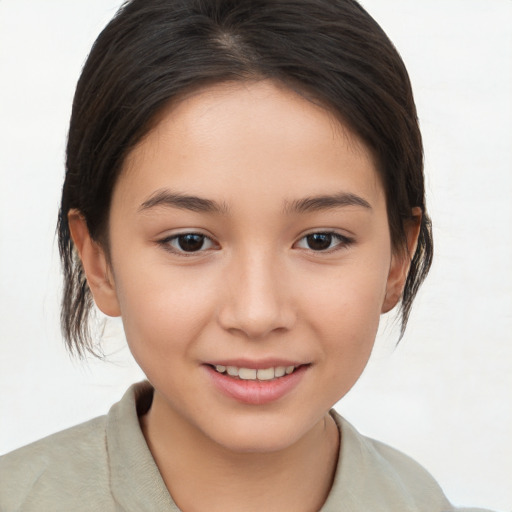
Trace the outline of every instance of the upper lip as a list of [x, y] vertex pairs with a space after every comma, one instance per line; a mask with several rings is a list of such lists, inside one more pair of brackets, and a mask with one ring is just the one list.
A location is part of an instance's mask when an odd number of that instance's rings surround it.
[[215, 366], [220, 365], [228, 367], [231, 366], [239, 368], [257, 369], [265, 369], [279, 367], [285, 367], [294, 366], [296, 367], [304, 365], [309, 363], [300, 362], [288, 359], [280, 358], [269, 358], [256, 360], [252, 360], [243, 358], [237, 358], [235, 359], [218, 359], [210, 361], [206, 361], [204, 364]]

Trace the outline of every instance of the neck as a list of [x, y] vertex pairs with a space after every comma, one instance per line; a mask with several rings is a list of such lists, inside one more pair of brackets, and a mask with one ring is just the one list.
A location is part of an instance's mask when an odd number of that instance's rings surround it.
[[167, 488], [180, 509], [187, 512], [199, 510], [220, 511], [243, 510], [248, 512], [264, 510], [268, 512], [290, 510], [298, 512], [319, 510], [325, 501], [331, 487], [337, 462], [339, 446], [339, 435], [337, 427], [331, 416], [327, 414], [305, 435], [292, 445], [278, 451], [259, 453], [234, 452], [216, 443], [175, 416], [170, 415], [162, 397], [155, 391], [153, 403], [148, 413], [141, 418], [141, 424], [144, 435]]

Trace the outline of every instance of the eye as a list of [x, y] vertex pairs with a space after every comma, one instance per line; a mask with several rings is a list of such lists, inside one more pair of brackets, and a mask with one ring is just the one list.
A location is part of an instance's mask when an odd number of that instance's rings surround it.
[[352, 240], [337, 233], [331, 232], [317, 232], [306, 235], [297, 242], [296, 247], [303, 249], [307, 249], [318, 252], [325, 252], [345, 247], [351, 244]]
[[174, 235], [163, 240], [160, 243], [173, 252], [182, 253], [187, 253], [202, 252], [216, 247], [216, 245], [212, 239], [200, 233], [181, 233], [183, 234]]

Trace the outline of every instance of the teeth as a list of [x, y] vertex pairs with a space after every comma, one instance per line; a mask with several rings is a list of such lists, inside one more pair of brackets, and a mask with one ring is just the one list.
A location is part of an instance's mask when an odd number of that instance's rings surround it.
[[255, 380], [266, 381], [285, 376], [290, 374], [295, 370], [296, 366], [287, 366], [273, 367], [265, 369], [258, 369], [240, 368], [232, 366], [216, 365], [215, 366], [216, 371], [220, 373], [226, 373], [232, 377], [237, 377], [242, 380]]
[[275, 371], [274, 368], [270, 368], [266, 369], [259, 369], [257, 372], [257, 379], [260, 380], [269, 380], [273, 379], [275, 375]]
[[240, 379], [245, 380], [255, 380], [257, 376], [257, 370], [255, 369], [240, 368], [238, 371], [238, 375]]
[[228, 365], [227, 370], [228, 375], [233, 376], [238, 376], [239, 374], [239, 370], [237, 367], [229, 366]]
[[278, 367], [276, 368], [275, 369], [275, 377], [281, 377], [285, 375], [286, 371], [285, 367]]

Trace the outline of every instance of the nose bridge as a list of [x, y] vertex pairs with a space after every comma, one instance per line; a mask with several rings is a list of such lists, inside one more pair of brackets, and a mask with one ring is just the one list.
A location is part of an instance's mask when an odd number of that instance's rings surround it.
[[287, 293], [286, 278], [278, 258], [267, 248], [263, 247], [255, 248], [250, 250], [241, 251], [238, 255], [234, 256], [230, 266], [226, 269], [229, 292], [227, 296], [221, 312], [221, 322], [224, 328], [241, 332], [251, 338], [261, 338], [273, 331], [289, 329], [294, 319], [290, 298]]

